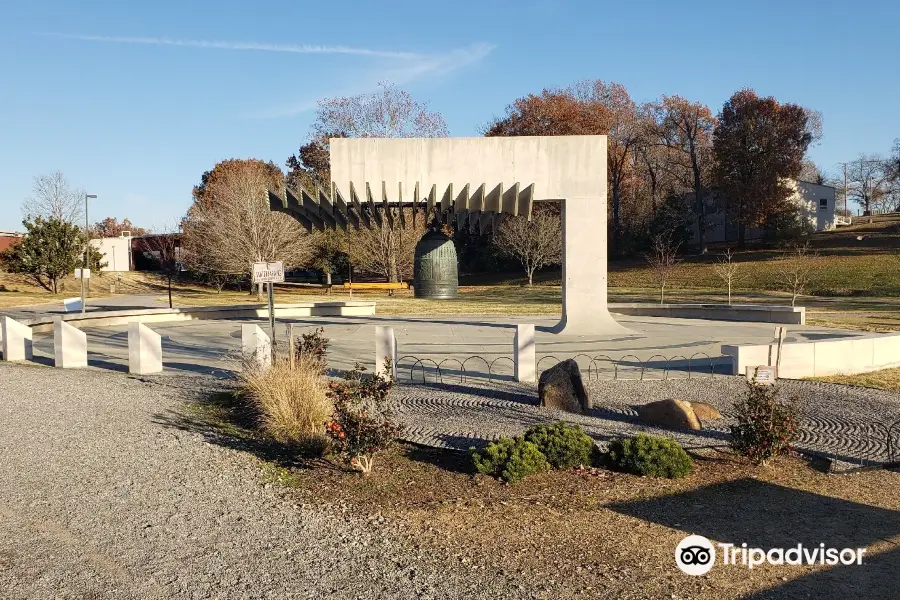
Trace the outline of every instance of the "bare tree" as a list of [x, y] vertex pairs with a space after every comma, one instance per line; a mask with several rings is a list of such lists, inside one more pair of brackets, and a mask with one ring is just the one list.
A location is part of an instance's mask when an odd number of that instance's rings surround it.
[[815, 272], [817, 265], [818, 254], [811, 250], [808, 242], [802, 245], [795, 246], [791, 252], [784, 255], [779, 260], [777, 271], [777, 281], [780, 287], [791, 294], [791, 307], [795, 306], [797, 298], [805, 292]]
[[168, 299], [169, 308], [173, 308], [172, 289], [173, 281], [184, 267], [182, 252], [182, 233], [179, 226], [166, 225], [161, 232], [139, 238], [138, 245], [139, 250], [143, 252], [147, 258], [154, 262], [158, 269], [167, 279]]
[[674, 268], [678, 262], [678, 251], [681, 245], [680, 241], [673, 240], [672, 236], [668, 234], [659, 234], [653, 238], [650, 252], [645, 254], [645, 258], [652, 271], [660, 290], [660, 304], [664, 304], [664, 297], [666, 285]]
[[875, 209], [888, 210], [892, 209], [891, 186], [892, 173], [890, 167], [890, 161], [879, 155], [860, 155], [857, 159], [847, 164], [848, 191], [849, 197], [859, 203], [868, 214]]
[[502, 220], [494, 236], [494, 243], [503, 254], [519, 260], [526, 272], [529, 287], [533, 284], [533, 276], [535, 271], [552, 264], [559, 264], [562, 259], [562, 237], [560, 216], [549, 209], [536, 208], [530, 222], [523, 216], [507, 217]]
[[412, 223], [412, 210], [405, 209], [405, 227], [400, 225], [398, 217], [394, 216], [394, 226], [390, 228], [386, 222], [383, 227], [362, 228], [357, 232], [349, 232], [350, 240], [349, 246], [351, 260], [355, 267], [367, 272], [379, 274], [389, 282], [403, 281], [412, 275], [415, 247], [425, 231], [424, 219], [418, 218], [414, 227]]
[[732, 290], [733, 286], [739, 279], [739, 264], [735, 260], [735, 253], [729, 248], [719, 256], [717, 263], [714, 266], [714, 270], [717, 276], [727, 285], [728, 299], [728, 305], [732, 305]]
[[[184, 236], [185, 258], [192, 268], [206, 272], [250, 274], [253, 262], [282, 260], [287, 268], [303, 265], [309, 256], [309, 239], [298, 223], [288, 215], [270, 211], [267, 195], [267, 189], [281, 190], [284, 178], [276, 165], [256, 160], [226, 160], [204, 175], [201, 184], [194, 191], [194, 201], [184, 221]], [[256, 292], [261, 301], [262, 293], [260, 286]]]
[[33, 220], [38, 216], [48, 221], [57, 220], [67, 223], [80, 224], [84, 214], [85, 190], [73, 188], [63, 173], [57, 170], [47, 174], [35, 176], [33, 180], [33, 195], [23, 201], [22, 210], [24, 220]]

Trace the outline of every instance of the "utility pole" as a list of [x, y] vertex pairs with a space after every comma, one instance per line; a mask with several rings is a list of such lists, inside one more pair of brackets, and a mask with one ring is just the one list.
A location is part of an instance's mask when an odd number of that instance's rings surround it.
[[85, 230], [86, 244], [83, 259], [83, 266], [81, 274], [81, 312], [86, 313], [86, 300], [85, 281], [87, 273], [90, 248], [90, 243], [88, 212], [88, 200], [92, 198], [96, 199], [98, 195], [92, 194], [85, 194]]

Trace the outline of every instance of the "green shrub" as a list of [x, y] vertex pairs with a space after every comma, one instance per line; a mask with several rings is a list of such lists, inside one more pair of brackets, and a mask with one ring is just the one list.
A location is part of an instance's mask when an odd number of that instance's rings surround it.
[[796, 397], [784, 402], [780, 401], [776, 385], [759, 385], [754, 381], [748, 383], [748, 395], [734, 404], [738, 423], [731, 427], [732, 440], [731, 444], [732, 448], [755, 464], [764, 464], [773, 457], [786, 453], [798, 435], [797, 423], [799, 410]]
[[489, 444], [481, 453], [471, 447], [470, 452], [474, 467], [480, 473], [500, 478], [507, 482], [514, 482], [532, 474], [550, 470], [550, 465], [544, 455], [535, 444], [520, 437], [510, 438], [504, 437]]
[[692, 472], [693, 464], [691, 459], [680, 445], [676, 441], [666, 438], [652, 437], [645, 434], [638, 434], [635, 438], [618, 439], [611, 442], [605, 457], [607, 462], [611, 467], [627, 472], [643, 476], [677, 478], [682, 477]]
[[531, 428], [523, 435], [526, 441], [534, 443], [545, 456], [552, 467], [559, 469], [572, 468], [581, 465], [590, 465], [596, 449], [594, 441], [577, 426], [572, 426], [559, 422], [551, 425], [539, 425]]

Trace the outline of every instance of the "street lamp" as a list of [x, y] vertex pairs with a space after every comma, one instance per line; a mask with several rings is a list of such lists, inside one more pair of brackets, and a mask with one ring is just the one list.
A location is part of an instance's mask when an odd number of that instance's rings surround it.
[[81, 281], [81, 312], [86, 313], [85, 277], [88, 266], [89, 250], [90, 246], [89, 243], [90, 239], [89, 235], [88, 214], [88, 199], [97, 199], [97, 195], [93, 194], [85, 194], [85, 227], [86, 245], [84, 253], [82, 274]]

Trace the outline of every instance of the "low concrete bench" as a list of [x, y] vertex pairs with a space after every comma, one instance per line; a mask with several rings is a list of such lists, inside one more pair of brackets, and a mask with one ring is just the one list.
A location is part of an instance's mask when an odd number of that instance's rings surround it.
[[805, 307], [777, 306], [772, 305], [682, 304], [619, 303], [612, 303], [608, 305], [610, 313], [634, 316], [665, 317], [727, 321], [758, 322], [786, 324], [805, 324], [806, 316]]

